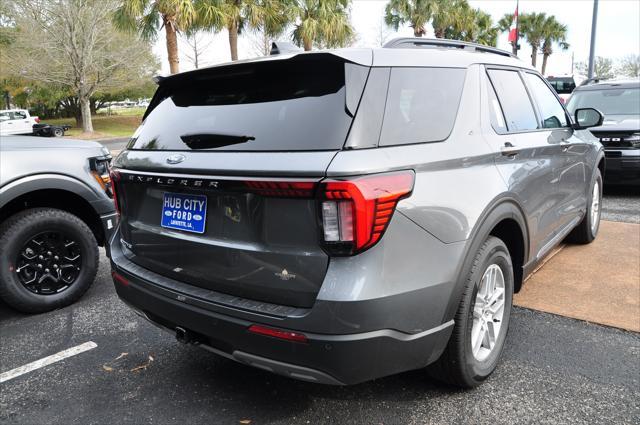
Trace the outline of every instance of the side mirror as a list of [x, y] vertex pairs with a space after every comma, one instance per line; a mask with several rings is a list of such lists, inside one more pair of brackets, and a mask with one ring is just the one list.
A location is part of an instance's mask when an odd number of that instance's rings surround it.
[[593, 108], [581, 108], [575, 110], [575, 122], [573, 126], [574, 129], [579, 130], [602, 125], [604, 117], [599, 111]]

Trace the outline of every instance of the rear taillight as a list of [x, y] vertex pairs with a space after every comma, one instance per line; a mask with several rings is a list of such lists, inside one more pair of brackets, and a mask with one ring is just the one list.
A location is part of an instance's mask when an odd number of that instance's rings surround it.
[[304, 343], [308, 342], [307, 337], [301, 333], [258, 325], [251, 325], [248, 329], [249, 332], [257, 334], [285, 340], [297, 342]]
[[325, 180], [320, 183], [318, 195], [322, 198], [321, 208], [323, 232], [325, 247], [329, 253], [337, 255], [351, 255], [364, 251], [378, 242], [389, 225], [397, 204], [399, 200], [410, 195], [413, 189], [415, 175], [413, 171], [403, 171], [390, 173], [365, 176], [346, 179]]
[[117, 212], [119, 216], [121, 213], [120, 205], [117, 191], [117, 187], [120, 181], [120, 173], [116, 170], [110, 170], [110, 177], [112, 194], [113, 194], [114, 205]]

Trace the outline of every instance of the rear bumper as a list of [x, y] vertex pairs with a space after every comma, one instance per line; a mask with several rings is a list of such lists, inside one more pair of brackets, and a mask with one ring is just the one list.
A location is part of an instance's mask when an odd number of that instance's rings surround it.
[[605, 164], [605, 176], [604, 180], [605, 184], [621, 184], [640, 185], [640, 149], [626, 150], [621, 151], [609, 150], [605, 150], [606, 157]]
[[[344, 385], [357, 383], [409, 370], [421, 368], [436, 360], [445, 348], [453, 328], [453, 321], [416, 333], [406, 333], [391, 329], [379, 329], [360, 333], [334, 334], [304, 330], [305, 317], [313, 311], [288, 307], [269, 309], [267, 305], [252, 305], [252, 301], [235, 298], [225, 305], [199, 296], [194, 292], [186, 293], [167, 286], [167, 279], [129, 262], [119, 249], [119, 242], [112, 244], [112, 269], [127, 280], [114, 279], [116, 291], [121, 299], [143, 317], [174, 334], [177, 329], [185, 331], [187, 340], [233, 360], [293, 378], [318, 383]], [[304, 343], [288, 341], [252, 333], [247, 330], [254, 323], [304, 333], [309, 342]], [[314, 314], [326, 314], [327, 330], [334, 318], [332, 312], [350, 307], [348, 302], [334, 302], [332, 306]], [[164, 284], [157, 284], [156, 279]]]

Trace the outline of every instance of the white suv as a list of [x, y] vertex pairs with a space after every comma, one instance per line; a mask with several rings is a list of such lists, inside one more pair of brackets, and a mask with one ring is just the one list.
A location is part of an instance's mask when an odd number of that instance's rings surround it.
[[13, 109], [9, 110], [0, 110], [0, 135], [19, 134], [31, 134], [33, 130], [33, 125], [39, 122], [39, 118], [30, 116], [28, 110], [20, 109]]

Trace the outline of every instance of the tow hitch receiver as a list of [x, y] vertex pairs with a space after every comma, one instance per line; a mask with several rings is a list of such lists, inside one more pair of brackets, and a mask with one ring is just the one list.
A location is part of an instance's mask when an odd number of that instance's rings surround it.
[[196, 341], [192, 334], [188, 331], [185, 329], [181, 327], [177, 327], [175, 328], [176, 334], [176, 338], [180, 343], [187, 344], [195, 343]]

